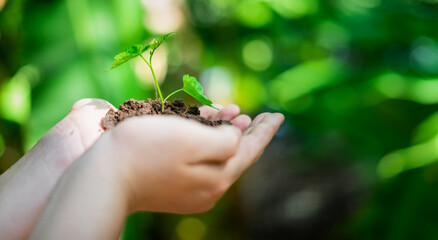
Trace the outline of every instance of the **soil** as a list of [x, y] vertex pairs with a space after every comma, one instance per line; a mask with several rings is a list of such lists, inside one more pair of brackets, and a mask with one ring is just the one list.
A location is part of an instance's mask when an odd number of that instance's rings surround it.
[[224, 124], [232, 125], [229, 121], [225, 120], [213, 120], [204, 118], [200, 116], [200, 111], [198, 107], [194, 106], [186, 105], [183, 100], [176, 100], [172, 102], [166, 101], [164, 111], [161, 111], [161, 104], [160, 99], [153, 100], [149, 98], [147, 101], [143, 100], [138, 101], [133, 99], [129, 99], [123, 104], [121, 104], [117, 110], [111, 109], [107, 112], [106, 116], [101, 120], [102, 125], [105, 130], [109, 130], [113, 128], [118, 124], [123, 121], [129, 118], [138, 116], [151, 115], [173, 115], [178, 116], [189, 119], [195, 120], [203, 124], [210, 126], [218, 126]]

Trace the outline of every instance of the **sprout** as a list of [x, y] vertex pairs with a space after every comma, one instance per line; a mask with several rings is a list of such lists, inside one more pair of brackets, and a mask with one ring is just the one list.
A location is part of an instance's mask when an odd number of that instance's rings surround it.
[[[161, 91], [152, 66], [152, 58], [155, 51], [168, 37], [175, 33], [169, 33], [159, 38], [153, 39], [149, 44], [145, 46], [141, 45], [135, 45], [131, 46], [122, 52], [116, 55], [113, 62], [112, 66], [110, 70], [115, 68], [136, 57], [140, 56], [149, 67], [153, 76], [155, 83], [155, 88], [160, 98], [162, 109], [164, 112], [164, 104], [167, 99], [171, 96], [181, 91], [183, 91], [190, 95], [198, 101], [203, 104], [219, 110], [212, 105], [212, 101], [207, 98], [203, 93], [203, 88], [200, 84], [195, 77], [188, 75], [184, 75], [183, 80], [183, 88], [179, 89], [169, 94], [164, 100]], [[150, 49], [149, 56], [149, 62], [142, 54]]]

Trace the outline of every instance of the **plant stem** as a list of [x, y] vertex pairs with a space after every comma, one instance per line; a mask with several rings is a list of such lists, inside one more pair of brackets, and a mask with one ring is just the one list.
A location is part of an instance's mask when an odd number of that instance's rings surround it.
[[171, 96], [181, 91], [183, 91], [183, 89], [179, 89], [175, 91], [168, 95], [164, 100], [165, 101]]
[[149, 60], [150, 63], [152, 63], [152, 57], [155, 51], [156, 50], [151, 50]]
[[164, 105], [165, 101], [163, 99], [159, 85], [157, 80], [152, 66], [152, 62], [148, 62], [140, 53], [140, 56], [145, 62], [149, 67], [152, 73], [155, 83], [156, 89], [159, 95], [161, 103], [162, 109], [162, 113], [164, 110]]

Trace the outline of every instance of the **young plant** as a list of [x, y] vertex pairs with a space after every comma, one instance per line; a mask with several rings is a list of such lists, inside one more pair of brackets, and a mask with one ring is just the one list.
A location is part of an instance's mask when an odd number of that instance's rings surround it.
[[[212, 101], [207, 98], [203, 93], [203, 88], [194, 76], [184, 75], [183, 80], [183, 87], [169, 94], [164, 100], [152, 65], [152, 59], [153, 55], [158, 47], [170, 36], [175, 33], [169, 33], [159, 38], [153, 39], [149, 44], [145, 46], [141, 45], [135, 45], [131, 46], [122, 52], [115, 56], [112, 66], [110, 70], [115, 68], [130, 60], [139, 56], [147, 64], [151, 71], [155, 83], [155, 87], [156, 97], [159, 96], [161, 103], [162, 111], [164, 111], [165, 101], [171, 96], [181, 91], [183, 91], [190, 95], [198, 101], [203, 104], [219, 110], [212, 105]], [[142, 55], [147, 51], [149, 51], [149, 61]]]

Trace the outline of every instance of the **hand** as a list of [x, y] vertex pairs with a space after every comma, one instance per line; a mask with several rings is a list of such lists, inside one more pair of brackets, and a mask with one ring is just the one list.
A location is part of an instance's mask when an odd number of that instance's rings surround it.
[[252, 119], [248, 116], [243, 114], [239, 116], [240, 112], [240, 108], [236, 105], [232, 104], [227, 106], [224, 109], [223, 106], [218, 104], [214, 104], [215, 107], [221, 109], [220, 111], [217, 110], [207, 106], [203, 106], [200, 108], [201, 116], [213, 120], [217, 120], [221, 119], [231, 121], [232, 125], [239, 128], [242, 132], [246, 130], [250, 124]]
[[107, 102], [103, 100], [93, 99], [83, 99], [74, 104], [67, 116], [46, 133], [31, 150], [9, 169], [0, 176], [0, 231], [4, 239], [25, 239], [30, 234], [46, 203], [53, 188], [67, 167], [96, 141], [104, 131], [100, 125], [100, 120], [112, 106]]
[[208, 127], [195, 122], [177, 118], [154, 117], [131, 119], [122, 124], [110, 133], [118, 150], [111, 155], [120, 157], [115, 163], [126, 181], [133, 198], [129, 200], [131, 211], [140, 210], [179, 213], [194, 213], [203, 212], [211, 208], [215, 203], [231, 185], [251, 164], [257, 160], [284, 119], [281, 114], [274, 114], [266, 113], [257, 117], [248, 130], [249, 122], [245, 121], [249, 118], [241, 116], [235, 119], [235, 124], [239, 121], [241, 129], [247, 129], [243, 135], [237, 128], [226, 126], [214, 128]]
[[[59, 183], [35, 229], [31, 239], [63, 239], [73, 233], [76, 237], [92, 239], [101, 238], [115, 238], [119, 233], [127, 213], [136, 210], [163, 211], [181, 213], [192, 213], [204, 211], [210, 208], [215, 202], [248, 166], [257, 159], [276, 131], [284, 118], [281, 114], [266, 114], [259, 115], [242, 136], [237, 128], [231, 127], [211, 128], [192, 121], [168, 116], [132, 118], [126, 121], [100, 138], [64, 175]], [[94, 222], [99, 222], [99, 226], [90, 227]]]
[[[12, 167], [6, 172], [0, 176], [0, 219], [0, 231], [6, 239], [22, 239], [27, 237], [38, 219], [46, 203], [53, 188], [68, 166], [86, 151], [101, 135], [104, 131], [100, 124], [102, 118], [110, 108], [115, 108], [106, 101], [98, 99], [82, 99], [74, 104], [68, 115], [45, 134], [35, 146]], [[247, 116], [239, 116], [240, 111], [237, 106], [232, 105], [220, 111], [200, 110], [205, 117], [223, 117], [229, 120], [240, 122], [248, 120]]]

